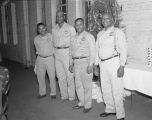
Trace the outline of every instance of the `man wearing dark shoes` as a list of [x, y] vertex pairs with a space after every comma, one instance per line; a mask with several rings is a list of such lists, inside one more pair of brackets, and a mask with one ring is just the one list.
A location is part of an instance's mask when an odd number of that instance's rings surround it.
[[60, 93], [62, 101], [63, 102], [67, 100], [65, 99], [69, 99], [69, 101], [71, 101], [75, 99], [75, 88], [73, 74], [70, 73], [69, 68], [69, 48], [71, 39], [76, 33], [74, 27], [69, 24], [65, 22], [65, 15], [63, 11], [58, 10], [56, 13], [56, 19], [57, 23], [54, 28], [53, 26], [52, 33], [53, 43], [54, 47], [55, 63], [56, 73], [58, 80], [59, 87], [60, 89]]
[[37, 98], [40, 99], [47, 97], [46, 96], [46, 94], [42, 95], [38, 95]]
[[77, 106], [73, 106], [73, 109], [79, 109], [83, 108], [85, 109], [83, 109], [83, 113], [87, 113], [93, 108], [89, 107], [91, 108], [85, 108], [84, 107], [84, 106], [75, 105]]
[[125, 120], [125, 118], [120, 118], [122, 119], [116, 119], [119, 120]]
[[71, 107], [74, 109], [80, 109], [85, 107], [83, 106], [76, 105], [76, 106]]
[[[101, 117], [107, 117], [112, 115], [116, 115], [116, 113], [111, 113], [103, 112], [105, 113], [101, 113], [100, 116]], [[116, 119], [119, 120], [126, 120], [123, 118], [119, 118], [121, 119]]]
[[[124, 120], [125, 118], [125, 113], [123, 99], [124, 101], [123, 94], [124, 94], [123, 81], [122, 79], [124, 74], [124, 68], [127, 56], [126, 41], [125, 35], [121, 29], [114, 27], [114, 22], [112, 17], [110, 14], [106, 13], [107, 14], [104, 14], [102, 19], [102, 23], [104, 27], [103, 31], [100, 31], [97, 36], [96, 47], [96, 52], [95, 65], [98, 65], [100, 66], [101, 86], [103, 94], [104, 102], [106, 106], [105, 111], [105, 112], [100, 114], [100, 117], [107, 117], [111, 115], [116, 115], [117, 119], [118, 120]], [[96, 71], [98, 69], [97, 66], [95, 68]]]
[[54, 49], [53, 45], [52, 34], [51, 34], [47, 32], [47, 28], [45, 24], [43, 23], [38, 23], [37, 26], [37, 30], [38, 34], [34, 39], [34, 44], [36, 49], [37, 59], [36, 57], [35, 68], [35, 74], [36, 72], [39, 88], [39, 96], [36, 98], [42, 98], [46, 97], [46, 83], [45, 78], [47, 72], [49, 78], [50, 84], [50, 96], [56, 96], [56, 85], [55, 74], [54, 57]]
[[51, 95], [51, 99], [56, 99], [56, 95]]
[[111, 113], [103, 112], [105, 113], [101, 113], [100, 116], [101, 117], [106, 117], [112, 115], [116, 115], [116, 113]]
[[95, 52], [95, 40], [93, 36], [89, 33], [85, 31], [84, 20], [81, 18], [79, 18], [75, 20], [75, 27], [77, 31], [77, 34], [76, 34], [71, 42], [70, 49], [70, 66], [69, 68], [70, 72], [74, 72], [75, 79], [76, 91], [79, 101], [78, 105], [74, 106], [73, 109], [79, 109], [84, 108], [83, 111], [83, 113], [87, 113], [91, 110], [92, 106], [92, 84], [93, 72], [93, 68]]

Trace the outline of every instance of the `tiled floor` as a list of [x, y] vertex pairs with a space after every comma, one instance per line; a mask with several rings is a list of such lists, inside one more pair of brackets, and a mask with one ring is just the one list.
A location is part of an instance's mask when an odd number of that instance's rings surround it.
[[[82, 110], [72, 110], [72, 106], [76, 104], [76, 101], [72, 102], [66, 102], [62, 103], [59, 96], [59, 92], [56, 100], [52, 100], [49, 95], [49, 89], [47, 89], [47, 93], [48, 93], [47, 97], [43, 99], [37, 99], [36, 97], [38, 93], [37, 88], [37, 82], [35, 74], [34, 76], [33, 68], [26, 69], [24, 68], [26, 67], [21, 64], [12, 62], [7, 62], [9, 63], [5, 64], [9, 69], [10, 73], [11, 89], [10, 88], [9, 103], [8, 116], [9, 120], [116, 120], [116, 116], [111, 116], [107, 118], [101, 118], [100, 119], [99, 114], [104, 111], [104, 104], [102, 103], [98, 103], [95, 101], [93, 101], [93, 108], [90, 112], [86, 114], [82, 113]], [[152, 120], [152, 99], [138, 94], [135, 94], [131, 97], [127, 97], [125, 101], [126, 115], [126, 119], [124, 120]]]

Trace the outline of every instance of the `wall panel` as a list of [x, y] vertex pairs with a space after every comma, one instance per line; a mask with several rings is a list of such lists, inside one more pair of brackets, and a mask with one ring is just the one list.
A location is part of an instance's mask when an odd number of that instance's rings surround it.
[[121, 25], [124, 26], [125, 26], [125, 30], [127, 38], [128, 46], [128, 60], [129, 62], [133, 62], [141, 64], [147, 64], [147, 49], [148, 47], [152, 47], [152, 9], [152, 0], [118, 0], [119, 5], [123, 6], [122, 7], [122, 11], [121, 16], [122, 20]]

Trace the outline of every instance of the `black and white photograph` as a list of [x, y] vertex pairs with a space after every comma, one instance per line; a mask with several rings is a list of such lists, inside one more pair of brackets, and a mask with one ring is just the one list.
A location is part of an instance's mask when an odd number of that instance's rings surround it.
[[0, 87], [0, 120], [151, 120], [152, 118], [152, 0], [0, 0]]

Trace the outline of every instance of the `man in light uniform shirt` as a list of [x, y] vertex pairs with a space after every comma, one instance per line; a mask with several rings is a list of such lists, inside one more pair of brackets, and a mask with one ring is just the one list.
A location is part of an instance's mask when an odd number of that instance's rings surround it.
[[69, 51], [70, 41], [72, 37], [76, 34], [74, 27], [64, 22], [64, 13], [61, 11], [57, 11], [56, 18], [57, 16], [57, 22], [58, 24], [54, 27], [52, 31], [53, 37], [54, 46], [55, 50], [55, 63], [57, 76], [60, 89], [61, 97], [61, 98], [63, 101], [69, 99], [71, 101], [75, 99], [75, 88], [73, 74], [72, 75], [69, 71]]
[[96, 46], [96, 52], [95, 65], [98, 65], [99, 63], [100, 68], [101, 84], [103, 95], [105, 106], [106, 104], [105, 112], [100, 114], [100, 117], [106, 117], [110, 115], [115, 115], [117, 116], [117, 120], [124, 120], [125, 118], [125, 113], [123, 99], [123, 94], [124, 90], [123, 85], [123, 80], [122, 80], [124, 73], [124, 68], [127, 56], [126, 40], [125, 35], [119, 28], [115, 28], [114, 25], [114, 23], [111, 15], [109, 14], [104, 14], [103, 16], [102, 23], [104, 27], [104, 30], [98, 33], [97, 37]]
[[89, 33], [85, 31], [84, 20], [81, 18], [79, 18], [75, 20], [75, 27], [77, 31], [77, 33], [71, 42], [70, 51], [70, 65], [69, 70], [72, 72], [74, 72], [75, 78], [76, 90], [79, 101], [78, 105], [74, 106], [73, 109], [77, 109], [84, 108], [83, 113], [87, 113], [91, 110], [92, 106], [92, 84], [93, 72], [93, 68], [95, 52], [95, 40], [93, 36]]
[[34, 42], [34, 43], [36, 50], [37, 57], [36, 62], [36, 71], [39, 87], [39, 94], [38, 98], [42, 98], [46, 96], [46, 86], [45, 79], [46, 71], [47, 71], [49, 78], [50, 82], [51, 94], [50, 92], [51, 98], [55, 99], [56, 97], [56, 87], [55, 74], [54, 57], [54, 50], [52, 40], [52, 35], [46, 31], [46, 25], [43, 23], [39, 23], [38, 25], [37, 23], [37, 27], [38, 35], [35, 37]]

